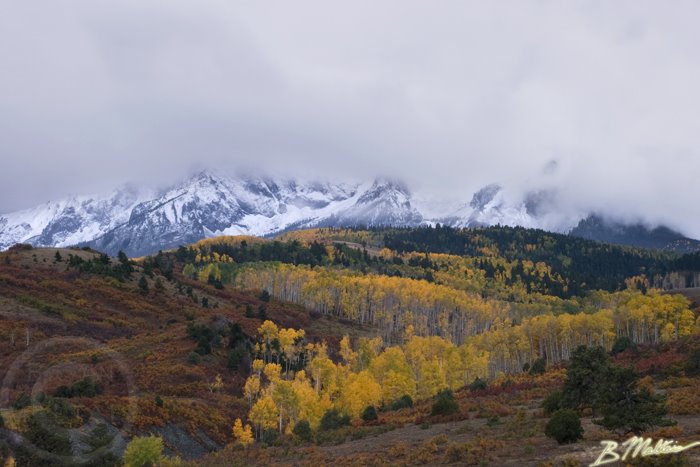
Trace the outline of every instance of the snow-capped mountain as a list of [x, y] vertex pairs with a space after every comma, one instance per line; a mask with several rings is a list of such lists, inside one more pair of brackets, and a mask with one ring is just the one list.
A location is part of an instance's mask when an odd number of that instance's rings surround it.
[[121, 250], [132, 256], [138, 256], [196, 241], [210, 236], [246, 234], [265, 236], [291, 229], [316, 226], [381, 225], [415, 226], [421, 223], [424, 217], [411, 205], [410, 192], [403, 184], [380, 178], [371, 183], [300, 182], [295, 180], [248, 176], [228, 177], [204, 171], [162, 191], [141, 191], [130, 188], [119, 189], [105, 196], [74, 197], [58, 202], [51, 202], [32, 209], [0, 216], [0, 250], [19, 242], [25, 242], [40, 246], [58, 246], [85, 245], [113, 254]]
[[[61, 246], [86, 245], [113, 255], [122, 250], [131, 256], [139, 256], [220, 235], [246, 235], [270, 236], [287, 230], [323, 226], [415, 226], [439, 222], [453, 227], [480, 227], [494, 225], [534, 227], [566, 233], [586, 216], [564, 220], [556, 208], [556, 192], [544, 190], [528, 192], [523, 197], [511, 196], [498, 184], [487, 185], [475, 193], [470, 202], [445, 210], [446, 202], [414, 200], [408, 188], [401, 182], [383, 178], [364, 183], [351, 182], [305, 181], [253, 176], [223, 176], [210, 171], [203, 171], [165, 189], [142, 189], [126, 186], [102, 196], [79, 196], [0, 216], [0, 249], [5, 249], [20, 241], [38, 246]], [[442, 205], [442, 215], [430, 215], [428, 206]], [[586, 237], [596, 238], [588, 231]]]
[[449, 215], [441, 219], [441, 223], [455, 227], [481, 227], [495, 225], [499, 225], [531, 227], [538, 227], [541, 223], [540, 215], [546, 214], [537, 203], [528, 202], [529, 198], [513, 201], [507, 199], [501, 186], [497, 184], [489, 184], [477, 191], [473, 196], [470, 202], [462, 205]]
[[148, 192], [128, 185], [105, 196], [75, 196], [55, 202], [51, 201], [45, 204], [29, 209], [5, 215], [0, 215], [0, 251], [18, 242], [32, 243], [37, 246], [60, 246], [73, 245], [98, 236], [107, 232], [128, 219], [130, 214], [135, 207], [152, 195]]

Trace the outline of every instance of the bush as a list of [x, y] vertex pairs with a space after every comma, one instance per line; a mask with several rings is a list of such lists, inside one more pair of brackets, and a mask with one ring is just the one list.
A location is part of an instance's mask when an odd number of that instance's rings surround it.
[[470, 391], [475, 391], [486, 390], [487, 388], [487, 383], [483, 380], [478, 377], [471, 383], [470, 383], [468, 387]]
[[204, 324], [196, 324], [191, 322], [187, 324], [187, 330], [188, 336], [197, 342], [197, 346], [194, 351], [202, 355], [210, 354], [212, 350], [212, 343], [216, 341], [218, 334], [215, 330]]
[[70, 442], [67, 431], [57, 423], [56, 416], [46, 411], [41, 411], [35, 413], [28, 417], [26, 424], [27, 428], [23, 434], [33, 445], [48, 452], [59, 455], [70, 455], [72, 451]]
[[243, 360], [245, 354], [243, 350], [239, 348], [235, 348], [237, 349], [230, 350], [228, 355], [227, 362], [227, 368], [228, 368], [234, 371], [238, 370], [239, 366]]
[[554, 413], [545, 428], [545, 435], [556, 440], [560, 444], [566, 444], [575, 442], [583, 437], [583, 429], [578, 415], [574, 410], [568, 409], [560, 409]]
[[115, 438], [103, 422], [94, 428], [87, 436], [85, 440], [92, 450], [86, 454], [87, 462], [80, 464], [86, 467], [119, 467], [123, 466], [122, 460], [111, 451], [109, 445]]
[[59, 398], [50, 398], [45, 401], [47, 407], [49, 411], [65, 420], [75, 417], [77, 413], [75, 408], [70, 404], [63, 399]]
[[156, 395], [154, 399], [155, 405], [162, 408], [164, 406], [164, 402], [160, 395]]
[[265, 321], [267, 318], [267, 309], [266, 305], [262, 304], [260, 304], [258, 308], [258, 319], [261, 321]]
[[162, 438], [154, 436], [144, 436], [142, 437], [134, 437], [130, 443], [128, 444], [124, 453], [124, 463], [126, 467], [142, 467], [155, 465], [163, 458], [163, 442]]
[[378, 419], [377, 411], [376, 411], [375, 407], [371, 406], [367, 406], [364, 410], [361, 415], [362, 420], [367, 422], [374, 421]]
[[561, 391], [556, 391], [551, 393], [548, 397], [544, 399], [541, 406], [544, 410], [545, 414], [550, 415], [562, 408], [562, 403], [563, 395]]
[[259, 298], [261, 300], [265, 302], [269, 302], [271, 297], [270, 298], [270, 294], [267, 290], [263, 290], [260, 295]]
[[312, 437], [312, 433], [310, 425], [307, 420], [301, 420], [295, 424], [293, 431], [293, 434], [303, 441], [310, 441]]
[[546, 370], [546, 360], [543, 358], [539, 358], [534, 361], [529, 369], [529, 374], [532, 375], [544, 374]]
[[617, 355], [623, 352], [628, 349], [636, 350], [636, 345], [629, 337], [625, 336], [621, 336], [616, 339], [612, 347], [611, 352], [612, 355]]
[[139, 286], [140, 291], [143, 295], [147, 295], [149, 291], [149, 287], [148, 282], [145, 276], [143, 275], [142, 275], [138, 283], [138, 288]]
[[264, 443], [269, 446], [271, 446], [277, 441], [279, 437], [279, 432], [275, 429], [267, 429], [263, 431], [261, 439], [263, 443]]
[[432, 406], [431, 411], [431, 416], [442, 415], [450, 415], [455, 413], [459, 411], [459, 406], [455, 400], [453, 395], [451, 391], [446, 390], [439, 393], [435, 401]]
[[389, 405], [389, 410], [399, 410], [405, 408], [409, 408], [413, 407], [413, 400], [409, 395], [405, 395], [393, 402]]
[[15, 399], [12, 405], [12, 407], [16, 410], [20, 410], [31, 405], [31, 400], [30, 396], [26, 393], [22, 393]]
[[325, 431], [326, 430], [331, 430], [339, 428], [350, 424], [350, 417], [347, 415], [342, 413], [335, 409], [329, 409], [323, 416], [320, 423], [320, 429]]
[[92, 448], [97, 449], [103, 447], [107, 445], [112, 441], [114, 437], [110, 434], [106, 424], [102, 423], [94, 428], [89, 434], [86, 439], [87, 444]]
[[687, 362], [685, 368], [687, 376], [696, 376], [700, 375], [700, 347], [692, 350], [689, 354]]
[[83, 397], [94, 397], [102, 393], [102, 387], [90, 377], [86, 377], [79, 380], [69, 387], [64, 385], [58, 387], [54, 393], [54, 397], [64, 398]]
[[88, 377], [86, 377], [73, 384], [72, 388], [73, 397], [94, 397], [102, 393], [102, 389], [100, 385], [92, 379]]
[[201, 361], [201, 357], [199, 353], [193, 351], [188, 354], [187, 358], [187, 362], [191, 364], [196, 365], [200, 363]]
[[493, 414], [493, 415], [488, 416], [486, 424], [488, 426], [493, 426], [497, 425], [501, 423], [500, 418], [498, 415]]

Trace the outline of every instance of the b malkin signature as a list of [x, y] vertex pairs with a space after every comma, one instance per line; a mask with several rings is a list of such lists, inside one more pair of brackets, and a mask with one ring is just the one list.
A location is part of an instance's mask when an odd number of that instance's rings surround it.
[[679, 445], [676, 441], [660, 439], [653, 445], [653, 438], [646, 438], [634, 436], [620, 444], [614, 441], [605, 440], [600, 442], [604, 449], [595, 462], [589, 465], [589, 467], [594, 467], [618, 461], [623, 461], [640, 457], [678, 453], [695, 447], [700, 446], [700, 441], [691, 443], [686, 445]]

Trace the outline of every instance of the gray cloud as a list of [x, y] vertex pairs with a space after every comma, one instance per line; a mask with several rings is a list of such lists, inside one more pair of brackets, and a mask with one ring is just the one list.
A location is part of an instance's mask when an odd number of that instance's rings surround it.
[[[367, 1], [236, 2], [224, 0], [151, 0], [42, 2], [2, 2], [0, 14], [0, 212], [24, 207], [72, 192], [92, 191], [129, 179], [165, 181], [197, 166], [254, 167], [296, 175], [308, 173], [360, 177], [387, 174], [403, 178], [418, 190], [438, 196], [457, 195], [467, 200], [479, 186], [496, 180], [515, 193], [531, 189], [557, 188], [559, 208], [566, 214], [597, 209], [627, 218], [666, 223], [700, 237], [700, 204], [694, 201], [695, 178], [700, 172], [700, 110], [697, 2], [471, 2]], [[542, 170], [552, 159], [557, 161], [556, 169]]]

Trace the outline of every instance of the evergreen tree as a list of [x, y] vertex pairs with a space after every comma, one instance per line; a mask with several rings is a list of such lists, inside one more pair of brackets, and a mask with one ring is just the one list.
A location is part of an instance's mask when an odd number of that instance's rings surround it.
[[264, 304], [260, 304], [258, 308], [258, 317], [261, 321], [265, 321], [267, 318], [267, 308]]
[[597, 399], [597, 390], [604, 385], [610, 366], [610, 358], [602, 347], [590, 347], [580, 346], [572, 352], [563, 389], [562, 406], [578, 410], [594, 407]]
[[630, 338], [626, 336], [621, 336], [616, 339], [612, 347], [611, 352], [612, 355], [616, 355], [628, 349], [636, 350], [636, 346], [634, 342]]
[[614, 430], [623, 433], [632, 432], [638, 435], [642, 432], [652, 427], [665, 424], [664, 416], [666, 415], [665, 400], [663, 396], [653, 394], [646, 388], [638, 388], [639, 375], [633, 368], [621, 368], [612, 366], [607, 371], [604, 384], [599, 387], [597, 398], [597, 408], [604, 414], [603, 418], [594, 422], [610, 430]]
[[307, 420], [299, 420], [294, 427], [293, 432], [297, 437], [303, 441], [310, 441], [312, 437], [312, 433], [310, 425]]
[[546, 360], [543, 358], [539, 358], [534, 361], [532, 365], [529, 369], [529, 374], [534, 375], [540, 374], [544, 374], [546, 370]]
[[138, 286], [141, 291], [142, 295], [147, 295], [149, 291], [149, 287], [148, 282], [145, 276], [146, 275], [142, 275], [138, 283]]

